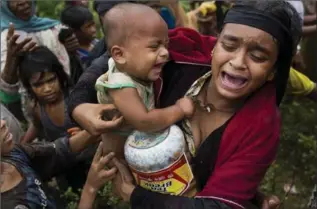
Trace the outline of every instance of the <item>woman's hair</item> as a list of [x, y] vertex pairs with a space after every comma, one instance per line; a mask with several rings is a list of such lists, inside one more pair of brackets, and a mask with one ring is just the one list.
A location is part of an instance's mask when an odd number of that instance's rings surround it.
[[40, 46], [33, 51], [25, 53], [24, 55], [21, 55], [21, 61], [19, 64], [19, 77], [23, 85], [26, 89], [29, 95], [32, 99], [36, 100], [36, 96], [33, 91], [31, 87], [30, 80], [35, 73], [41, 73], [41, 78], [43, 77], [45, 72], [50, 72], [55, 73], [60, 84], [61, 88], [63, 92], [67, 92], [72, 85], [69, 76], [65, 72], [63, 67], [60, 63], [55, 55], [46, 47]]
[[243, 24], [262, 29], [271, 34], [275, 34], [279, 50], [277, 61], [275, 64], [276, 72], [275, 76], [276, 96], [277, 104], [280, 104], [286, 89], [289, 72], [293, 55], [295, 55], [297, 47], [301, 38], [302, 30], [302, 21], [299, 15], [293, 6], [284, 0], [258, 0], [256, 1], [237, 1], [235, 5], [228, 11], [224, 19], [224, 24], [229, 23], [234, 23]]
[[256, 1], [237, 1], [236, 6], [240, 5], [252, 7], [253, 9], [270, 14], [273, 17], [280, 21], [281, 24], [288, 28], [292, 39], [292, 48], [293, 53], [295, 53], [302, 34], [302, 22], [301, 18], [294, 7], [291, 4], [284, 0], [258, 0]]
[[89, 21], [93, 21], [93, 16], [89, 9], [83, 6], [70, 6], [68, 7], [67, 7], [62, 11], [61, 16], [60, 18], [62, 23], [73, 29], [78, 30], [80, 30], [80, 27], [84, 25], [85, 23]]

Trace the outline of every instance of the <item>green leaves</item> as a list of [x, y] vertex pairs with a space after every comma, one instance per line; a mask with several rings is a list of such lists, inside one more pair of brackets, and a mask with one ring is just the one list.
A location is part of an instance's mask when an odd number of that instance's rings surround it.
[[[274, 194], [279, 196], [282, 201], [284, 198], [284, 208], [293, 209], [307, 208], [307, 204], [316, 180], [316, 160], [317, 112], [316, 104], [300, 97], [302, 98], [298, 98], [288, 99], [287, 102], [283, 103], [281, 109], [283, 121], [278, 155], [275, 163], [271, 167], [267, 173], [261, 187], [264, 192], [268, 194]], [[289, 195], [285, 198], [285, 192], [283, 189], [285, 183], [294, 184], [299, 192], [299, 195]]]

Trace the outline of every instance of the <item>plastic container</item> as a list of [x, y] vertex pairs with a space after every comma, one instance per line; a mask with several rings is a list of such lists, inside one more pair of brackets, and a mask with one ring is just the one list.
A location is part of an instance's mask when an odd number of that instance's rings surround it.
[[154, 134], [148, 134], [136, 131], [131, 134], [126, 141], [124, 150], [125, 158], [130, 167], [131, 170], [137, 183], [142, 187], [149, 190], [166, 194], [177, 195], [183, 194], [188, 188], [193, 179], [193, 175], [185, 154], [185, 150], [186, 144], [183, 133], [179, 127], [174, 125], [162, 132]]

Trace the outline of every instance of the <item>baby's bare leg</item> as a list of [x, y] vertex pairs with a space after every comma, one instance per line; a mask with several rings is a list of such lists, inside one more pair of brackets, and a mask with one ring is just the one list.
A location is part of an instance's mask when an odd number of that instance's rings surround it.
[[111, 152], [114, 152], [116, 157], [121, 160], [122, 159], [124, 159], [124, 146], [126, 139], [126, 137], [121, 136], [117, 134], [109, 133], [104, 133], [103, 135], [102, 133], [103, 149], [103, 154], [105, 155]]

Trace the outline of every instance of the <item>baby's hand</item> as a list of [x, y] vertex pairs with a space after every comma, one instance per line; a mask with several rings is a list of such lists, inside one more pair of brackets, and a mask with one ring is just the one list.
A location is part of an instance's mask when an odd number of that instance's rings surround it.
[[190, 118], [193, 116], [195, 109], [195, 107], [193, 102], [189, 97], [185, 97], [180, 99], [176, 102], [176, 105], [180, 107], [184, 113], [185, 115], [185, 117]]

